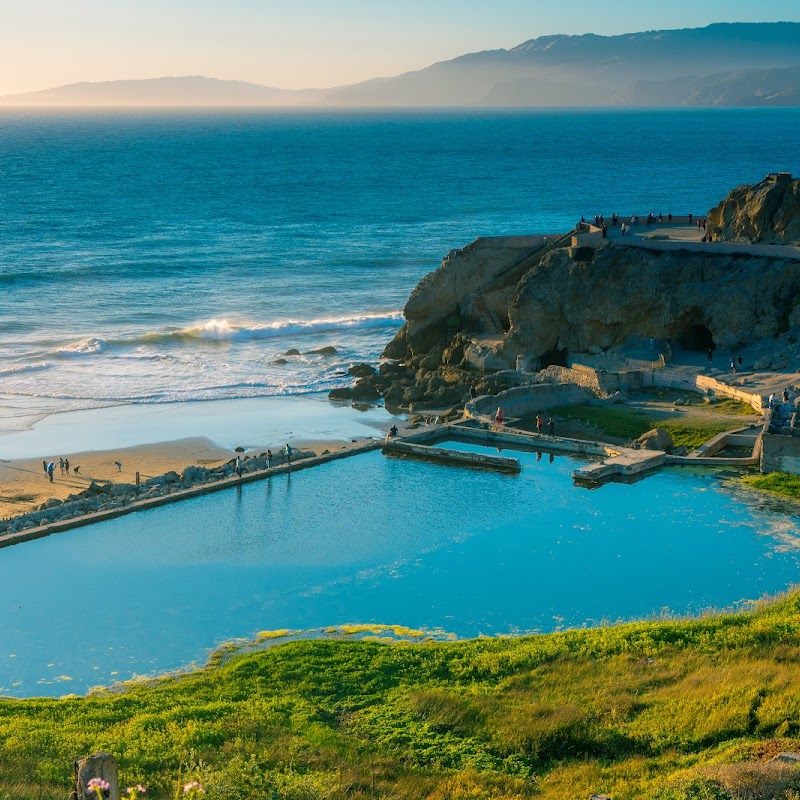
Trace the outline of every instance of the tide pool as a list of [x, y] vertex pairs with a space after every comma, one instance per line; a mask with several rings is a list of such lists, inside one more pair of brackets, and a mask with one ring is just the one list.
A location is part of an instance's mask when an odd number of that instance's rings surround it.
[[523, 472], [514, 477], [369, 454], [0, 550], [0, 694], [18, 696], [58, 695], [204, 661], [215, 644], [270, 629], [305, 629], [347, 623], [391, 623], [417, 628], [442, 628], [463, 637], [552, 630], [666, 613], [684, 614], [731, 607], [788, 588], [798, 581], [800, 542], [797, 507], [761, 498], [715, 473], [685, 468], [666, 469], [634, 484], [609, 484], [594, 492], [572, 486], [571, 474], [580, 461], [564, 456], [520, 452]]

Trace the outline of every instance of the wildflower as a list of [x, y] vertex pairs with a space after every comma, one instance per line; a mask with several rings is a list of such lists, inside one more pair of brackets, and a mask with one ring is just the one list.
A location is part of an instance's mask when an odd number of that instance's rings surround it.
[[199, 795], [204, 793], [204, 787], [199, 783], [195, 781], [188, 783], [183, 786], [183, 793], [191, 798], [195, 798]]
[[89, 780], [87, 784], [87, 790], [95, 792], [97, 794], [98, 800], [104, 800], [110, 788], [110, 783], [101, 778], [96, 777]]
[[136, 800], [137, 796], [141, 794], [142, 795], [146, 793], [146, 788], [141, 785], [142, 784], [138, 784], [134, 787], [127, 787], [126, 792], [129, 800]]

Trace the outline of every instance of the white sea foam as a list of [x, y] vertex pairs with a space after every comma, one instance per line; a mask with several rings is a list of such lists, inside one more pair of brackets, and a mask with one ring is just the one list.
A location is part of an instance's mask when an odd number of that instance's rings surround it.
[[89, 337], [56, 350], [56, 355], [63, 357], [76, 357], [96, 354], [107, 350], [107, 344], [105, 340], [97, 337]]
[[224, 319], [214, 319], [188, 327], [171, 335], [210, 340], [239, 340], [276, 338], [302, 334], [334, 332], [340, 330], [368, 329], [395, 326], [402, 320], [402, 314], [399, 310], [383, 314], [371, 314], [356, 316], [307, 320], [288, 320], [256, 325], [235, 325]]

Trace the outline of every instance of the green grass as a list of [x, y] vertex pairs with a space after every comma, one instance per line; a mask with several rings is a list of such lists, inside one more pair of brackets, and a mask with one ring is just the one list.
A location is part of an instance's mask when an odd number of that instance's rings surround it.
[[171, 797], [179, 781], [198, 780], [205, 784], [207, 800], [337, 800], [341, 798], [395, 798], [399, 800], [501, 800], [587, 798], [594, 792], [610, 794], [615, 800], [784, 797], [780, 793], [754, 794], [752, 786], [800, 786], [798, 771], [779, 772], [763, 762], [766, 756], [800, 747], [800, 595], [795, 594], [745, 613], [638, 623], [528, 637], [449, 642], [393, 643], [369, 640], [299, 640], [244, 655], [226, 655], [218, 665], [192, 674], [132, 685], [124, 690], [62, 699], [0, 700], [0, 798], [64, 798], [69, 785], [72, 760], [101, 748], [119, 757], [122, 786], [143, 782], [152, 800]]
[[730, 398], [718, 400], [712, 404], [706, 404], [704, 395], [696, 392], [658, 387], [645, 387], [635, 392], [634, 397], [641, 397], [645, 400], [652, 400], [660, 402], [671, 403], [678, 399], [682, 400], [685, 406], [700, 407], [706, 408], [711, 412], [730, 415], [751, 416], [757, 416], [761, 414], [747, 403]]
[[646, 411], [641, 411], [625, 406], [612, 406], [608, 407], [585, 405], [555, 407], [552, 412], [562, 419], [573, 420], [596, 426], [605, 434], [613, 438], [627, 441], [635, 439], [655, 427], [663, 428], [671, 437], [676, 446], [684, 445], [690, 451], [698, 447], [716, 435], [732, 428], [730, 421], [711, 418], [703, 419], [696, 416], [688, 417], [681, 416], [656, 418]]
[[800, 476], [792, 474], [780, 472], [775, 472], [764, 475], [762, 474], [749, 476], [745, 476], [741, 479], [746, 485], [756, 489], [769, 492], [790, 499], [800, 501]]
[[746, 403], [729, 398], [717, 402], [710, 406], [710, 410], [719, 413], [744, 416], [760, 416], [761, 412], [757, 411]]

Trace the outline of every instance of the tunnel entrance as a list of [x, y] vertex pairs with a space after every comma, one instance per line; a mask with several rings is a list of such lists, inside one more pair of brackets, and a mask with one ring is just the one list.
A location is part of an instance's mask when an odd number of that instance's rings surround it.
[[693, 324], [686, 329], [678, 338], [681, 345], [684, 349], [692, 351], [700, 351], [705, 352], [716, 348], [711, 331], [705, 325], [699, 324]]
[[562, 349], [555, 347], [540, 356], [540, 370], [552, 365], [567, 367], [568, 352], [566, 348]]

